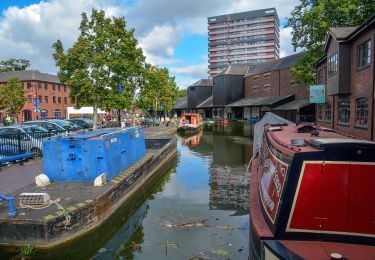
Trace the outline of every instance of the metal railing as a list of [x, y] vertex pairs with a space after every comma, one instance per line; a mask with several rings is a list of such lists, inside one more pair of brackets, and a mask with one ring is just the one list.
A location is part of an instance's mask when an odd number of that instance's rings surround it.
[[42, 156], [43, 145], [43, 141], [62, 133], [52, 132], [47, 133], [45, 132], [34, 132], [32, 133], [22, 133], [6, 134], [0, 135], [0, 156], [1, 158], [22, 154], [27, 153], [31, 153], [35, 156]]

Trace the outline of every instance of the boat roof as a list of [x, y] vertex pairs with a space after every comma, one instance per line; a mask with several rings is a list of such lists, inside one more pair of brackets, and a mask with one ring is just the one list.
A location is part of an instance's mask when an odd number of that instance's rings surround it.
[[181, 116], [198, 116], [201, 114], [195, 113], [186, 113]]
[[[294, 153], [297, 152], [310, 152], [322, 150], [329, 147], [342, 147], [342, 148], [350, 146], [363, 147], [370, 147], [375, 148], [375, 142], [360, 139], [353, 136], [346, 135], [327, 128], [320, 128], [319, 126], [307, 125], [286, 124], [284, 125], [279, 125], [276, 127], [271, 125], [267, 125], [266, 128], [269, 138], [284, 147], [290, 150]], [[312, 136], [311, 131], [303, 132], [299, 132], [298, 130], [306, 126], [308, 129], [317, 130], [319, 134], [318, 136]], [[303, 140], [305, 144], [304, 146], [298, 146], [292, 145], [292, 141], [297, 139]]]

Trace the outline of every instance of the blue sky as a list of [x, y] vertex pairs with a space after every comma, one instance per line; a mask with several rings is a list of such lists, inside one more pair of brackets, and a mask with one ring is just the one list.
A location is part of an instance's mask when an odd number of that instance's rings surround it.
[[[207, 77], [207, 44], [207, 17], [215, 15], [273, 7], [277, 9], [282, 25], [285, 24], [285, 19], [299, 0], [268, 0], [266, 6], [265, 1], [233, 0], [105, 0], [0, 0], [0, 54], [0, 60], [11, 58], [25, 58], [31, 61], [31, 68], [50, 73], [56, 73], [57, 70], [51, 55], [52, 51], [51, 44], [60, 38], [67, 50], [77, 38], [80, 15], [83, 11], [88, 12], [93, 8], [105, 10], [108, 15], [125, 16], [129, 27], [135, 28], [140, 45], [143, 49], [148, 62], [161, 67], [167, 67], [172, 75], [176, 76], [176, 81], [180, 88], [184, 88], [198, 80]], [[281, 56], [292, 54], [293, 49], [290, 43], [290, 28], [280, 28], [281, 40]]]

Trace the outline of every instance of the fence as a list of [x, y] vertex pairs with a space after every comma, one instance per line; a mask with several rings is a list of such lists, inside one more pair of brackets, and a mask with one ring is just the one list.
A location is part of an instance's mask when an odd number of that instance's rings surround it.
[[41, 156], [43, 147], [43, 141], [61, 133], [51, 132], [48, 133], [44, 132], [34, 132], [32, 133], [24, 133], [4, 134], [0, 135], [0, 157], [5, 157], [12, 156], [25, 153], [31, 153], [35, 156]]

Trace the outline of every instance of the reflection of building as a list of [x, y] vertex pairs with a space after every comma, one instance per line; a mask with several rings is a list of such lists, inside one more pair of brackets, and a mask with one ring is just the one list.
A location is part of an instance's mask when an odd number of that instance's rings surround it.
[[246, 173], [246, 167], [242, 166], [237, 166], [233, 167], [225, 166], [218, 164], [212, 164], [211, 168], [210, 181], [210, 209], [236, 210], [238, 212], [235, 214], [248, 214], [249, 179], [249, 173]]
[[20, 114], [18, 116], [18, 122], [47, 118], [66, 118], [66, 110], [68, 106], [73, 106], [71, 102], [69, 94], [70, 94], [69, 87], [61, 83], [57, 76], [39, 72], [36, 70], [29, 70], [27, 71], [18, 71], [4, 72], [0, 73], [0, 87], [4, 86], [11, 77], [18, 77], [23, 84], [25, 96], [28, 98]]

